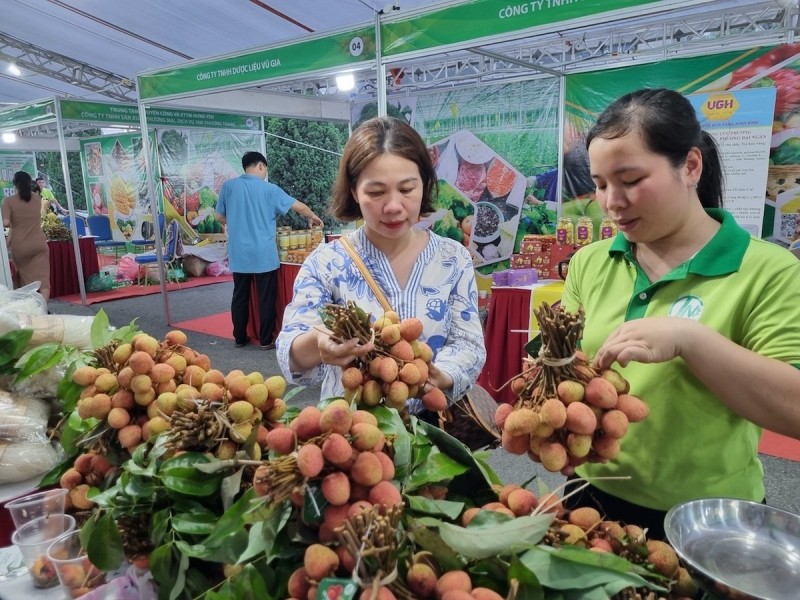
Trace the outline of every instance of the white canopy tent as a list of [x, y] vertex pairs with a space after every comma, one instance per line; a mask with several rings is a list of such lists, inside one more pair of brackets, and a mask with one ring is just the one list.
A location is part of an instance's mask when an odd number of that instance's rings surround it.
[[[666, 60], [676, 57], [712, 53], [793, 41], [799, 12], [795, 0], [588, 0], [547, 0], [512, 3], [493, 0], [446, 1], [411, 12], [392, 14], [391, 6], [376, 15], [374, 23], [244, 52], [180, 64], [171, 68], [141, 72], [137, 79], [140, 109], [161, 105], [195, 108], [261, 110], [261, 114], [318, 119], [349, 118], [349, 102], [369, 98], [377, 100], [379, 114], [385, 114], [386, 100], [415, 92], [544, 77], [563, 77], [568, 74]], [[356, 80], [355, 92], [342, 92], [336, 82], [337, 76], [350, 72]], [[147, 128], [147, 111], [140, 110], [141, 128]]]

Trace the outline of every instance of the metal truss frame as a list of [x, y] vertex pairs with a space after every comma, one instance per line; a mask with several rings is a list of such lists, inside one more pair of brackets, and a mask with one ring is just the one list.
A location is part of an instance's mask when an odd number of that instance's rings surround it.
[[[601, 28], [588, 27], [415, 59], [407, 62], [387, 63], [387, 93], [393, 96], [523, 78], [553, 76], [618, 67], [631, 63], [641, 64], [686, 56], [792, 42], [798, 27], [798, 6], [795, 0], [765, 0], [753, 2], [742, 2], [720, 8], [710, 5], [706, 11], [683, 15], [674, 13], [648, 18], [640, 18]], [[263, 88], [276, 93], [342, 97], [333, 76], [293, 81]], [[377, 72], [372, 70], [357, 73], [358, 87], [350, 98], [367, 99], [377, 94]]]
[[137, 101], [135, 84], [132, 79], [101, 69], [29, 43], [4, 33], [0, 32], [0, 60], [12, 62], [21, 68], [42, 75], [124, 102]]

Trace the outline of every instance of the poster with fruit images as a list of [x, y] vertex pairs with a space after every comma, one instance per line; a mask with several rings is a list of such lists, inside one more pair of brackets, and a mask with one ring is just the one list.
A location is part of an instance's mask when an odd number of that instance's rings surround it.
[[[390, 115], [408, 120], [425, 140], [438, 177], [439, 193], [434, 200], [433, 213], [423, 216], [420, 224], [443, 236], [459, 241], [468, 249], [479, 274], [488, 275], [494, 271], [509, 268], [509, 256], [518, 252], [522, 237], [526, 234], [554, 233], [557, 207], [556, 198], [547, 196], [542, 177], [556, 168], [558, 161], [557, 147], [559, 82], [554, 78], [434, 93], [388, 101]], [[376, 112], [373, 104], [353, 104], [352, 116], [354, 124]]]
[[13, 183], [14, 174], [19, 171], [24, 171], [28, 173], [34, 178], [36, 174], [35, 155], [32, 153], [0, 151], [0, 190], [2, 190], [0, 197], [0, 205], [3, 199], [15, 194], [16, 190]]
[[157, 129], [156, 134], [165, 213], [168, 220], [177, 220], [184, 232], [190, 239], [223, 233], [222, 225], [215, 219], [215, 207], [220, 190], [224, 182], [242, 174], [241, 158], [247, 151], [257, 151], [261, 148], [260, 133], [216, 130], [182, 129]]
[[687, 95], [702, 94], [718, 94], [756, 88], [771, 88], [775, 92], [774, 111], [770, 119], [772, 126], [765, 188], [757, 193], [764, 201], [761, 237], [784, 245], [800, 236], [800, 43], [779, 46], [755, 48], [696, 57], [670, 60], [658, 63], [591, 73], [568, 75], [566, 79], [566, 118], [562, 213], [575, 219], [586, 214], [595, 220], [595, 233], [603, 215], [593, 198], [593, 187], [588, 176], [588, 161], [585, 156], [585, 134], [599, 113], [614, 100], [629, 92], [646, 87], [667, 87]]
[[[81, 159], [88, 215], [105, 215], [109, 218], [112, 236], [116, 241], [153, 240], [154, 231], [143, 149], [142, 136], [137, 133], [85, 138], [81, 140]], [[153, 149], [153, 135], [149, 140]]]

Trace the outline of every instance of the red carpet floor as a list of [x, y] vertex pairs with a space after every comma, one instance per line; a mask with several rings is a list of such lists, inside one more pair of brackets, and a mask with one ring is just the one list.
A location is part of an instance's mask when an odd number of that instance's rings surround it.
[[206, 334], [228, 339], [233, 340], [231, 316], [230, 312], [224, 312], [175, 323], [172, 325], [177, 329], [192, 331]]
[[[138, 285], [134, 284], [107, 291], [95, 292], [87, 292], [87, 303], [91, 304], [122, 299], [131, 297], [142, 296], [160, 293], [161, 288], [159, 284], [149, 285]], [[211, 277], [193, 277], [182, 283], [167, 283], [167, 291], [173, 291], [214, 284], [233, 281], [232, 274], [227, 276]], [[72, 295], [61, 296], [56, 299], [78, 304], [82, 303], [81, 302], [80, 294], [70, 294]]]
[[[174, 324], [176, 328], [203, 333], [227, 339], [233, 339], [230, 315], [228, 311]], [[800, 461], [800, 441], [765, 430], [758, 448], [760, 453], [789, 460]]]

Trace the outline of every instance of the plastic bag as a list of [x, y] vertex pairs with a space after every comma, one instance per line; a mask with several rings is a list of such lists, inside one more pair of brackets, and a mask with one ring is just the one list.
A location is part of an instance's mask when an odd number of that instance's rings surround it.
[[19, 442], [25, 442], [44, 443], [48, 441], [47, 432], [47, 425], [50, 413], [50, 407], [48, 403], [40, 399], [14, 394], [0, 392], [0, 442], [14, 443]]
[[91, 292], [106, 291], [113, 289], [116, 280], [107, 273], [100, 272], [92, 275], [87, 282], [87, 291]]
[[133, 280], [137, 279], [139, 271], [139, 266], [131, 255], [126, 255], [120, 258], [117, 273], [117, 279], [122, 280]]
[[208, 265], [206, 269], [207, 276], [222, 276], [231, 274], [228, 264], [228, 260], [224, 258], [224, 260], [213, 262]]
[[33, 347], [48, 343], [57, 343], [75, 347], [85, 351], [93, 350], [91, 339], [91, 328], [95, 316], [55, 315], [34, 315], [0, 312], [0, 335], [20, 329], [33, 329], [33, 335], [28, 347]]
[[38, 291], [41, 283], [35, 282], [15, 290], [10, 290], [3, 288], [0, 292], [0, 313], [10, 312], [15, 313], [20, 313], [32, 315], [47, 313], [47, 304], [42, 296]]
[[0, 484], [25, 481], [39, 475], [46, 473], [57, 465], [63, 458], [63, 452], [59, 451], [51, 442], [22, 442], [8, 443], [0, 441]]

